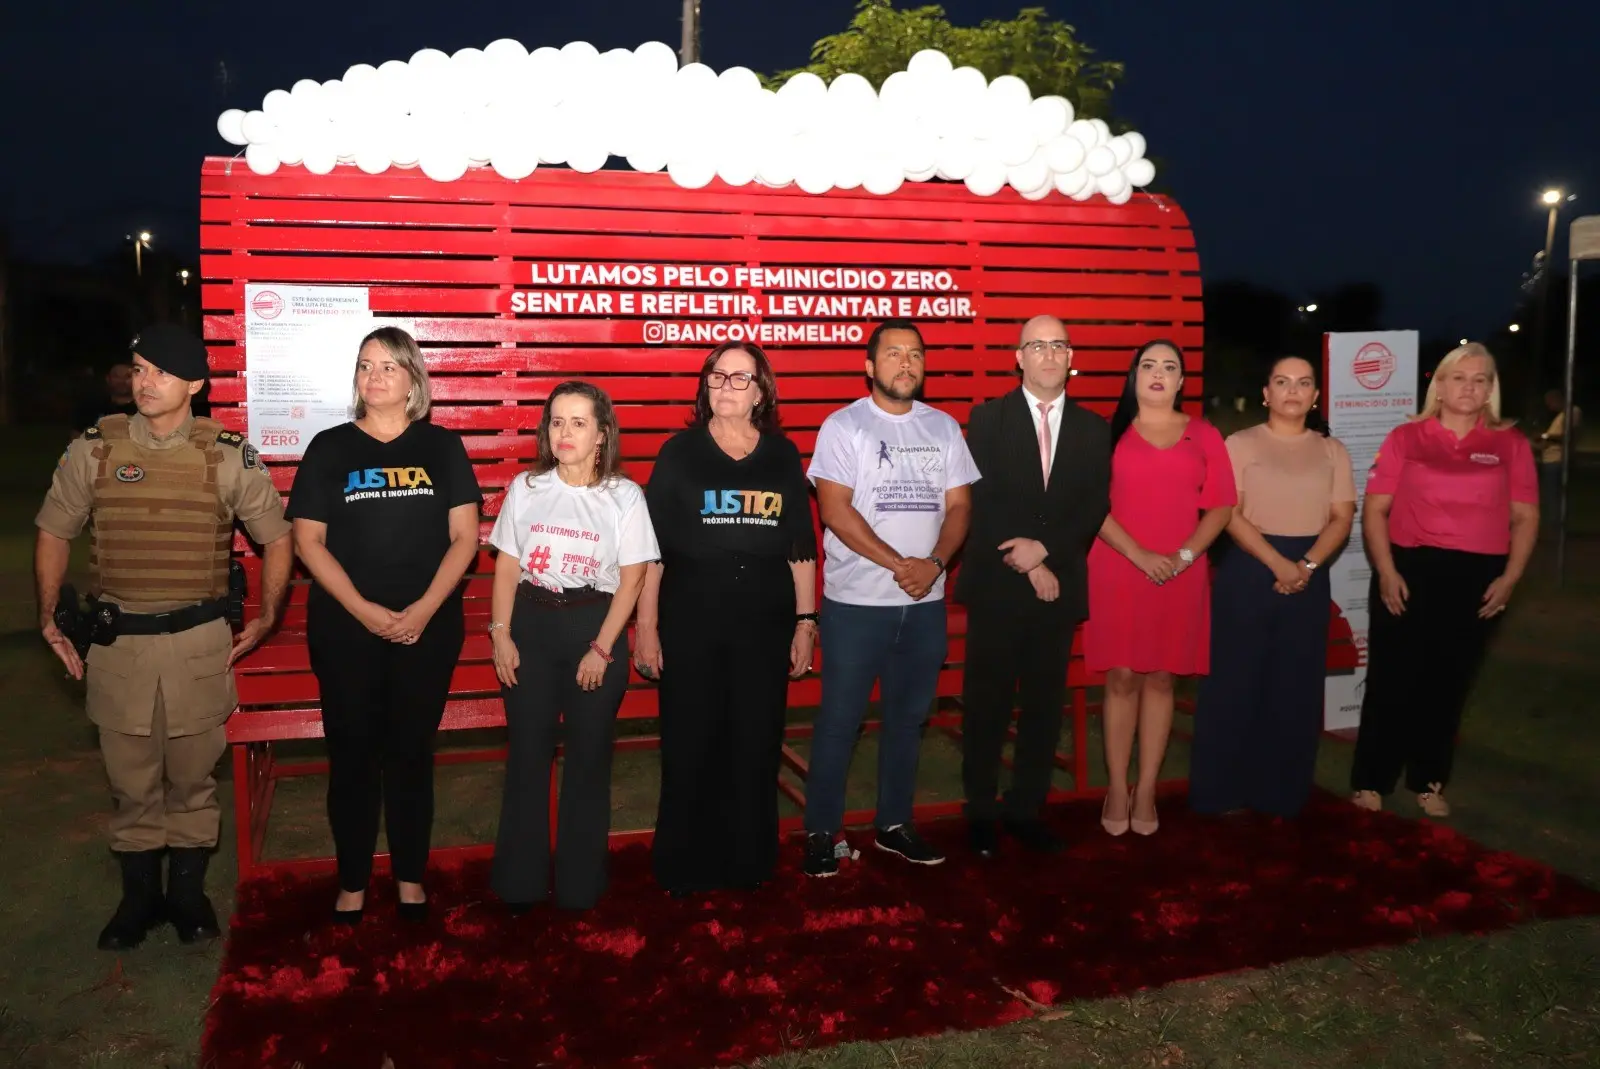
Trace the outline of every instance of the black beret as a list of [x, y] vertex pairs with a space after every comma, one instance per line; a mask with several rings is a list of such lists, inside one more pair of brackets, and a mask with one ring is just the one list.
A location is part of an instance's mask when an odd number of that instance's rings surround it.
[[170, 375], [188, 381], [202, 381], [208, 378], [207, 352], [203, 341], [183, 328], [172, 324], [157, 324], [145, 328], [133, 340], [129, 350]]

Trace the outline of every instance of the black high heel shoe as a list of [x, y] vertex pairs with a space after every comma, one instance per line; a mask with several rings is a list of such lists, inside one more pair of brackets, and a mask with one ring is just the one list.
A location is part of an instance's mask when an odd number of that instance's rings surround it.
[[336, 907], [331, 910], [333, 924], [345, 926], [354, 926], [360, 923], [364, 915], [364, 905], [353, 910], [341, 910]]
[[397, 913], [401, 920], [413, 923], [425, 922], [429, 915], [429, 902], [425, 900], [421, 902], [411, 903], [401, 901], [397, 903]]

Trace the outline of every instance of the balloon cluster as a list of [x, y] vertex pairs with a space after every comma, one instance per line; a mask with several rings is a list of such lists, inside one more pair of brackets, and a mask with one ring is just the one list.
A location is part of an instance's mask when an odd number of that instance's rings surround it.
[[296, 164], [317, 175], [349, 163], [369, 174], [416, 166], [437, 182], [455, 181], [473, 167], [489, 167], [508, 180], [524, 179], [542, 165], [562, 164], [582, 173], [598, 171], [615, 155], [640, 172], [666, 171], [682, 188], [701, 188], [718, 178], [730, 185], [796, 186], [809, 193], [862, 188], [875, 195], [890, 195], [906, 181], [957, 180], [982, 197], [1008, 186], [1032, 201], [1056, 192], [1083, 201], [1099, 193], [1118, 205], [1155, 178], [1142, 134], [1112, 135], [1104, 120], [1076, 118], [1072, 104], [1058, 95], [1034, 98], [1024, 81], [1008, 74], [989, 81], [975, 67], [957, 67], [939, 50], [920, 51], [877, 90], [860, 74], [842, 73], [829, 84], [808, 71], [793, 75], [774, 93], [744, 66], [717, 72], [699, 63], [679, 67], [674, 50], [658, 41], [602, 53], [585, 41], [530, 51], [513, 39], [449, 54], [425, 48], [406, 61], [354, 65], [339, 80], [306, 80], [267, 94], [259, 110], [230, 109], [217, 120], [220, 136], [244, 149], [248, 166], [261, 175]]

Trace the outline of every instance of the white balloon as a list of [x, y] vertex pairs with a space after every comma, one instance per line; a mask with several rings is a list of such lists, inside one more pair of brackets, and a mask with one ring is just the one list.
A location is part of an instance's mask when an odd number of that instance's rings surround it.
[[305, 150], [305, 139], [303, 131], [281, 130], [276, 138], [270, 143], [282, 164], [286, 166], [296, 166], [303, 162]]
[[285, 117], [295, 108], [290, 93], [281, 89], [275, 89], [265, 95], [260, 111], [274, 119]]
[[1020, 193], [1028, 193], [1050, 186], [1052, 178], [1052, 172], [1045, 160], [1043, 152], [1039, 151], [1022, 164], [1012, 166], [1008, 169], [1007, 182], [1014, 189]]
[[676, 184], [683, 188], [696, 189], [702, 188], [709, 184], [716, 174], [715, 165], [707, 158], [703, 156], [676, 158], [667, 165], [668, 174]]
[[1111, 136], [1109, 126], [1104, 120], [1096, 118], [1089, 121], [1096, 131], [1097, 145], [1104, 145], [1109, 141]]
[[1130, 131], [1121, 135], [1130, 145], [1132, 159], [1144, 158], [1147, 148], [1147, 143], [1144, 135], [1136, 131]]
[[275, 139], [278, 128], [276, 123], [263, 111], [251, 111], [243, 115], [240, 121], [240, 134], [249, 144], [263, 144]]
[[1108, 197], [1130, 189], [1131, 185], [1126, 177], [1121, 171], [1114, 170], [1109, 173], [1097, 176], [1095, 180], [1096, 188]]
[[722, 71], [717, 78], [722, 91], [737, 94], [754, 94], [760, 91], [762, 87], [759, 77], [749, 68], [741, 66], [734, 66]]
[[1002, 165], [989, 161], [983, 161], [965, 179], [966, 187], [975, 195], [986, 197], [995, 195], [1007, 182], [1007, 169]]
[[1059, 96], [1045, 96], [1033, 100], [1029, 107], [1029, 115], [1036, 142], [1041, 145], [1064, 133], [1074, 118], [1073, 108], [1069, 101]]
[[828, 95], [831, 101], [837, 104], [865, 106], [869, 102], [876, 103], [877, 95], [870, 82], [862, 76], [853, 72], [846, 72], [837, 76], [828, 87]]
[[442, 132], [427, 140], [420, 154], [419, 163], [422, 172], [437, 182], [446, 183], [458, 180], [465, 174], [469, 164], [464, 150], [456, 138]]
[[1086, 201], [1092, 198], [1098, 192], [1097, 187], [1092, 177], [1081, 189], [1074, 193], [1070, 194], [1071, 199], [1075, 201]]
[[1133, 159], [1132, 145], [1124, 136], [1118, 136], [1110, 139], [1106, 147], [1110, 148], [1114, 154], [1116, 165], [1121, 168]]
[[609, 154], [604, 144], [594, 138], [582, 138], [568, 151], [566, 163], [571, 169], [580, 173], [592, 173], [602, 170], [609, 158]]
[[243, 110], [234, 108], [223, 111], [217, 121], [217, 129], [219, 134], [224, 140], [233, 145], [240, 146], [248, 144], [249, 140], [244, 133], [244, 122], [246, 114]]
[[359, 148], [355, 156], [355, 165], [363, 172], [370, 175], [380, 174], [388, 170], [392, 162], [386, 148], [375, 138]]
[[698, 63], [691, 63], [679, 69], [673, 77], [673, 89], [682, 104], [692, 104], [712, 100], [717, 92], [718, 82], [715, 72], [708, 66]]
[[410, 57], [409, 66], [420, 70], [437, 69], [447, 67], [450, 59], [449, 55], [440, 50], [431, 48], [425, 48], [417, 51]]
[[863, 183], [865, 176], [865, 163], [855, 146], [841, 146], [832, 159], [832, 183], [835, 188], [846, 190], [855, 189]]
[[802, 152], [795, 174], [795, 184], [805, 192], [814, 195], [820, 195], [829, 191], [833, 185], [832, 167], [831, 162], [823, 152]]
[[867, 192], [879, 196], [889, 196], [900, 188], [905, 179], [904, 171], [888, 160], [876, 160], [868, 164], [862, 185]]
[[597, 59], [600, 54], [598, 49], [591, 43], [579, 40], [567, 43], [558, 50], [569, 62], [576, 61], [580, 63]]
[[1041, 149], [1045, 154], [1046, 161], [1051, 170], [1057, 173], [1066, 173], [1077, 169], [1082, 166], [1087, 154], [1081, 141], [1063, 134], [1049, 140]]
[[1007, 166], [1016, 166], [1024, 163], [1032, 157], [1038, 147], [1031, 130], [1025, 121], [1007, 123], [996, 130], [991, 144], [1001, 163]]
[[388, 155], [394, 165], [403, 168], [416, 167], [420, 161], [422, 132], [415, 120], [407, 116], [395, 122], [389, 129]]
[[486, 57], [483, 50], [473, 47], [465, 47], [458, 50], [450, 56], [452, 68], [469, 69], [478, 67], [484, 64]]
[[307, 144], [303, 158], [303, 165], [308, 172], [318, 175], [325, 175], [332, 172], [337, 163], [337, 154], [334, 148], [326, 139], [318, 138]]
[[1109, 202], [1115, 205], [1119, 205], [1126, 204], [1132, 197], [1133, 191], [1131, 186], [1126, 186], [1114, 193], [1107, 194], [1107, 198]]
[[354, 91], [363, 91], [376, 86], [378, 79], [377, 69], [370, 64], [361, 63], [350, 66], [343, 75], [342, 80], [347, 87]]
[[960, 181], [966, 179], [977, 165], [977, 151], [974, 142], [962, 139], [941, 139], [936, 158], [936, 169], [939, 176], [948, 181]]
[[953, 68], [953, 64], [942, 51], [935, 49], [923, 49], [912, 56], [906, 68], [912, 75], [923, 74], [949, 74]]
[[930, 168], [923, 171], [906, 173], [905, 177], [907, 181], [916, 182], [925, 182], [937, 177], [937, 168]]
[[270, 145], [252, 143], [246, 150], [245, 156], [247, 164], [252, 172], [261, 175], [270, 175], [280, 168], [280, 160], [276, 153]]
[[487, 166], [491, 162], [495, 145], [498, 139], [498, 116], [490, 114], [487, 108], [469, 116], [461, 128], [463, 146], [467, 157], [474, 166]]
[[1088, 171], [1097, 177], [1103, 176], [1115, 171], [1117, 167], [1114, 152], [1107, 146], [1102, 145], [1090, 150], [1087, 154], [1085, 164]]
[[990, 84], [980, 70], [969, 65], [953, 69], [943, 83], [949, 97], [954, 100], [962, 100], [977, 104], [985, 98]]
[[757, 177], [763, 184], [775, 187], [782, 187], [791, 184], [795, 179], [799, 164], [798, 144], [794, 139], [786, 137], [776, 137], [761, 146], [757, 154]]
[[658, 41], [652, 41], [641, 44], [634, 52], [636, 67], [647, 80], [654, 81], [671, 77], [678, 70], [678, 54], [670, 46]]
[[1151, 184], [1155, 176], [1156, 170], [1154, 164], [1146, 158], [1140, 158], [1129, 161], [1122, 171], [1132, 187], [1144, 188]]
[[817, 98], [827, 95], [828, 86], [819, 76], [809, 71], [801, 71], [790, 77], [778, 91], [779, 96], [796, 95]]
[[887, 108], [904, 109], [909, 110], [915, 106], [914, 99], [917, 83], [907, 71], [895, 71], [888, 76], [878, 90], [879, 101]]
[[633, 170], [643, 173], [656, 173], [666, 168], [668, 162], [666, 152], [659, 143], [643, 146], [635, 146], [634, 151], [626, 156], [626, 161]]
[[313, 79], [306, 78], [298, 80], [291, 89], [290, 96], [304, 108], [313, 105], [320, 100], [322, 89], [321, 83]]
[[1080, 142], [1086, 150], [1092, 149], [1098, 145], [1098, 133], [1093, 124], [1087, 120], [1078, 119], [1070, 123], [1066, 131], [1066, 135]]
[[511, 38], [501, 38], [492, 42], [484, 48], [483, 53], [487, 60], [497, 65], [506, 64], [520, 64], [528, 57], [528, 49], [521, 42]]
[[1047, 182], [1036, 190], [1019, 193], [1024, 199], [1030, 201], [1041, 201], [1053, 191], [1053, 185]]
[[1023, 80], [1013, 75], [1001, 75], [989, 84], [986, 92], [989, 106], [992, 110], [1002, 113], [1009, 113], [1015, 111], [1025, 111], [1029, 108], [1031, 100], [1031, 91]]
[[924, 171], [932, 172], [937, 166], [940, 143], [930, 132], [919, 128], [902, 131], [895, 143], [897, 160], [903, 172], [907, 175]]
[[752, 146], [736, 141], [724, 147], [717, 165], [717, 176], [727, 185], [737, 187], [748, 185], [755, 180], [757, 172], [757, 163]]
[[1070, 197], [1075, 195], [1087, 188], [1092, 192], [1094, 188], [1093, 178], [1086, 169], [1080, 167], [1071, 171], [1055, 174], [1053, 183], [1058, 192]]

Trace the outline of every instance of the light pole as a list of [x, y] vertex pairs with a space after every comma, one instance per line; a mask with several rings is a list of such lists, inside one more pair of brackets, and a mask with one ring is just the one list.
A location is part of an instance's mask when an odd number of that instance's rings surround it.
[[128, 239], [133, 242], [135, 251], [136, 271], [136, 276], [142, 278], [142, 251], [150, 247], [153, 235], [148, 231], [141, 230], [135, 235], [130, 235]]
[[1537, 313], [1534, 325], [1531, 364], [1526, 392], [1530, 414], [1536, 410], [1541, 391], [1540, 379], [1543, 371], [1543, 351], [1545, 343], [1549, 280], [1558, 213], [1563, 203], [1574, 198], [1566, 196], [1560, 188], [1550, 188], [1541, 193], [1540, 202], [1548, 208], [1547, 232], [1541, 261]]
[[681, 64], [685, 66], [699, 61], [699, 24], [701, 0], [683, 0], [682, 31], [680, 54]]

